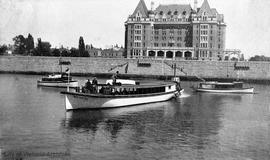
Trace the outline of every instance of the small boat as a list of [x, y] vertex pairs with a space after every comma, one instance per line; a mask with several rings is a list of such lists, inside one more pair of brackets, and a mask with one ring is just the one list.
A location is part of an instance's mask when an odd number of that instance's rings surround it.
[[245, 89], [243, 82], [229, 82], [231, 83], [223, 82], [202, 82], [200, 83], [199, 83], [198, 87], [195, 87], [194, 90], [198, 92], [204, 92], [221, 93], [245, 93], [250, 94], [254, 93], [254, 88], [252, 87], [246, 87]]
[[[60, 92], [65, 95], [65, 104], [66, 110], [81, 109], [94, 109], [109, 108], [122, 107], [143, 104], [158, 102], [167, 101], [182, 94], [184, 90], [180, 87], [180, 83], [175, 81], [163, 82], [158, 82], [154, 84], [150, 84], [148, 83], [144, 84], [140, 84], [140, 83], [133, 80], [116, 79], [116, 83], [112, 85], [109, 83], [94, 85], [90, 88], [83, 87], [78, 89], [74, 92], [67, 91], [65, 92]], [[106, 82], [112, 82], [110, 80]]]
[[71, 78], [67, 73], [61, 73], [63, 74], [58, 74], [54, 75], [54, 74], [46, 76], [48, 77], [43, 77], [42, 79], [37, 81], [37, 85], [39, 86], [54, 87], [65, 87], [65, 88], [69, 87], [74, 88], [79, 86], [79, 85], [78, 81], [72, 80], [72, 76]]
[[62, 68], [63, 65], [71, 65], [71, 63], [70, 61], [66, 61], [62, 60], [62, 57], [60, 57], [59, 62], [60, 70], [60, 74], [53, 74], [46, 76], [48, 77], [43, 77], [42, 79], [37, 81], [37, 85], [39, 86], [52, 87], [60, 87], [71, 88], [75, 88], [79, 86], [79, 85], [78, 81], [72, 80], [72, 77], [70, 75], [70, 69], [68, 68], [64, 71], [66, 72], [62, 72], [63, 69]]

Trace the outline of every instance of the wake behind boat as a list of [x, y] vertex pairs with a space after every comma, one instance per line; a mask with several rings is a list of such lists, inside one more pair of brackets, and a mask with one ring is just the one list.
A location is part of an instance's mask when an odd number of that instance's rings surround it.
[[252, 87], [244, 87], [244, 83], [242, 82], [229, 82], [231, 83], [223, 82], [200, 82], [198, 86], [193, 89], [198, 92], [203, 92], [220, 93], [243, 93], [250, 94], [254, 93], [254, 88]]
[[110, 83], [106, 84], [96, 84], [84, 87], [81, 89], [74, 92], [66, 91], [68, 92], [60, 92], [65, 95], [65, 104], [66, 110], [79, 109], [88, 109], [107, 108], [120, 107], [151, 103], [158, 102], [167, 101], [182, 94], [184, 90], [180, 87], [180, 83], [174, 81], [166, 82], [159, 82], [151, 85], [147, 84], [141, 84], [132, 80], [125, 80], [117, 79], [117, 81], [111, 85]]

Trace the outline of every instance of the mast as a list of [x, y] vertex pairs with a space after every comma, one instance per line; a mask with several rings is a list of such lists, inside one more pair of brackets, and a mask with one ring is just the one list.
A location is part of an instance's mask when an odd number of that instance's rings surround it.
[[173, 64], [174, 74], [174, 79], [176, 76], [176, 63]]

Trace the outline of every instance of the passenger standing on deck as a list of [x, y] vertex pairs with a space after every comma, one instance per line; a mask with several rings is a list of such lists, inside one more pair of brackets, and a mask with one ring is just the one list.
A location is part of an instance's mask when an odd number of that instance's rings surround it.
[[85, 88], [89, 91], [91, 91], [91, 87], [92, 88], [90, 80], [88, 78], [88, 80], [85, 84]]
[[98, 82], [96, 77], [94, 77], [94, 79], [92, 81], [94, 92], [95, 93], [97, 93], [98, 89]]
[[119, 71], [116, 72], [116, 73], [112, 75], [112, 82], [113, 80], [112, 84], [115, 85], [116, 85], [117, 79], [118, 77], [119, 79]]
[[92, 81], [93, 86], [94, 85], [98, 85], [98, 82], [96, 77], [95, 76], [93, 80]]

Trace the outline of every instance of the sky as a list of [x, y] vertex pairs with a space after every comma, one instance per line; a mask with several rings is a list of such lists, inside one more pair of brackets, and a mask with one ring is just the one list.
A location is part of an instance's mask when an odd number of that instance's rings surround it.
[[[65, 47], [78, 47], [79, 36], [83, 36], [84, 40], [86, 44], [92, 44], [96, 47], [106, 48], [116, 44], [124, 46], [124, 24], [130, 14], [132, 14], [140, 0], [0, 0], [0, 44], [13, 44], [12, 38], [20, 34], [27, 36], [28, 33], [32, 34], [36, 43], [38, 37], [45, 41], [49, 41], [53, 47], [58, 47], [62, 45]], [[270, 8], [270, 0], [208, 0], [211, 8], [216, 8], [219, 13], [224, 14], [227, 26], [226, 33], [226, 49], [240, 49], [246, 57], [257, 55], [261, 55], [270, 56], [270, 13], [268, 9]], [[152, 0], [155, 4], [155, 8], [160, 4], [189, 4], [193, 7], [193, 0]], [[150, 8], [151, 0], [144, 0], [149, 10]], [[201, 6], [203, 0], [198, 0], [198, 6]]]

